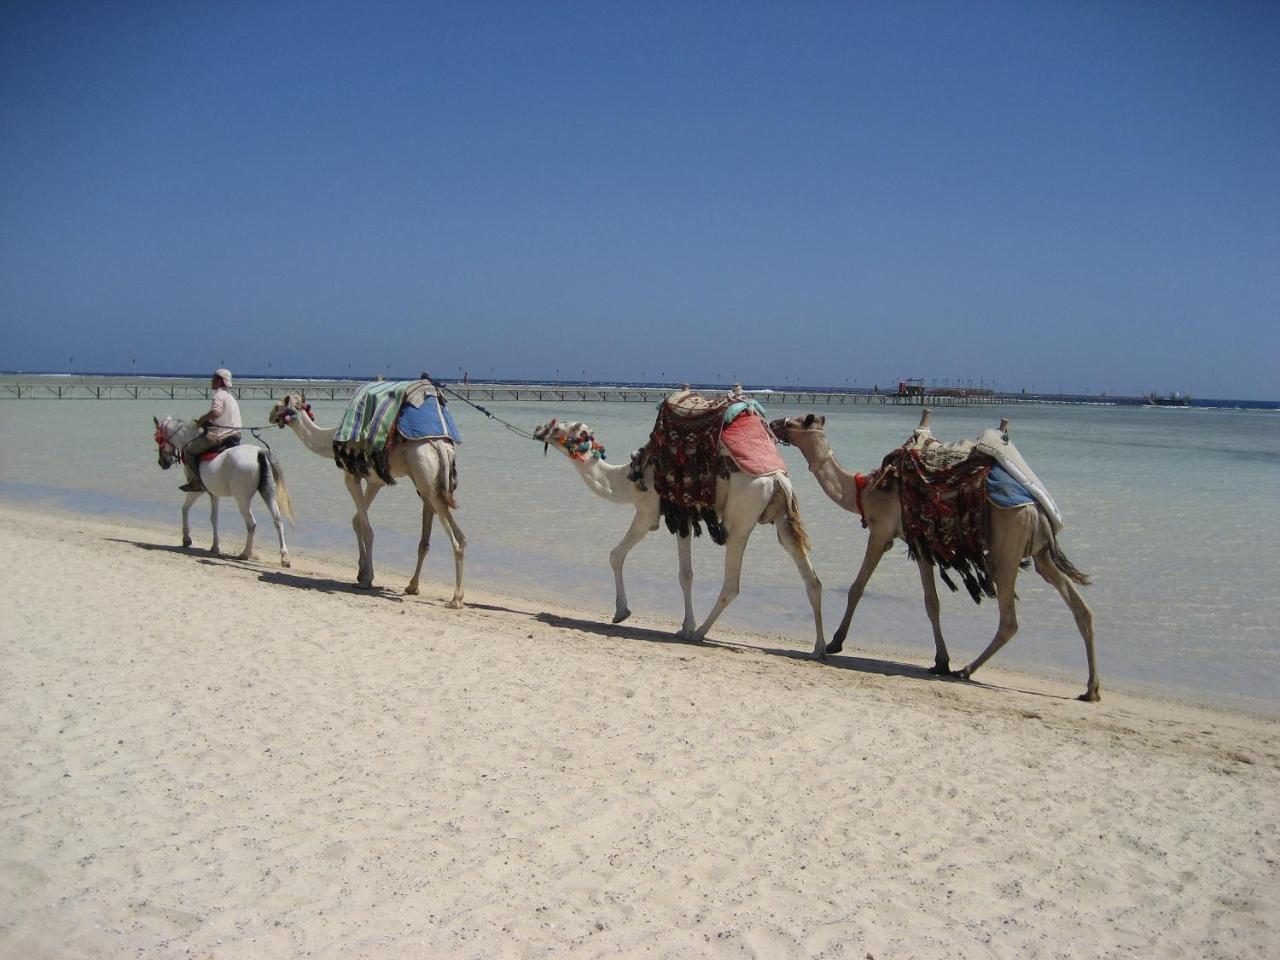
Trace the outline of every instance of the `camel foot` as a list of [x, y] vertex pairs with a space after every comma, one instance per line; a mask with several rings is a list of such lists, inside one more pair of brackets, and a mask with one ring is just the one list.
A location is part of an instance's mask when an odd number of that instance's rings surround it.
[[954, 671], [950, 671], [950, 676], [957, 679], [966, 680], [970, 680], [972, 672], [968, 666], [962, 669]]
[[285, 568], [291, 568], [291, 562], [290, 558], [286, 555], [282, 555], [281, 560], [281, 566]]
[[813, 657], [814, 660], [820, 662], [825, 662], [827, 657], [827, 653], [825, 649], [814, 650]]
[[612, 620], [612, 623], [617, 624], [623, 622], [631, 616], [631, 611], [629, 609], [616, 613]]
[[1083, 702], [1100, 702], [1100, 692], [1096, 689], [1088, 690], [1076, 698]]
[[837, 654], [841, 652], [843, 647], [843, 638], [833, 639], [826, 647], [825, 651], [827, 655]]
[[253, 555], [249, 552], [242, 552], [241, 554], [237, 555], [237, 559], [244, 561], [253, 560]]
[[373, 586], [372, 582], [357, 581], [355, 584], [355, 589], [362, 590], [372, 590]]
[[446, 605], [446, 609], [461, 609], [465, 606], [462, 598], [452, 598]]
[[408, 595], [419, 595], [419, 587], [417, 582], [413, 581], [407, 585], [404, 592]]
[[182, 546], [185, 548], [190, 548], [193, 542], [190, 537], [184, 537], [182, 541]]
[[936, 661], [935, 664], [928, 669], [928, 674], [939, 676], [949, 676], [953, 674], [949, 666], [949, 661]]

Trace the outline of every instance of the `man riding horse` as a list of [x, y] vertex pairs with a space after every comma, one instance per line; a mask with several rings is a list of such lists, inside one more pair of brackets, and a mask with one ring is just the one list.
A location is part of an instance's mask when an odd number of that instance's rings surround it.
[[209, 410], [194, 421], [204, 432], [183, 447], [183, 462], [188, 482], [179, 488], [185, 492], [202, 492], [204, 488], [199, 475], [201, 455], [216, 448], [228, 448], [239, 444], [242, 422], [237, 400], [230, 392], [233, 376], [228, 369], [220, 368], [213, 373], [210, 384], [213, 391]]

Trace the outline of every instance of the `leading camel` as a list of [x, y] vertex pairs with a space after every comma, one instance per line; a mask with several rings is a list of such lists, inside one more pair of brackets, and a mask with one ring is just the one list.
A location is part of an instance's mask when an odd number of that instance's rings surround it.
[[[958, 671], [952, 671], [940, 624], [940, 607], [932, 563], [923, 555], [916, 557], [927, 611], [935, 641], [935, 661], [930, 673], [968, 678], [1007, 643], [1017, 630], [1015, 583], [1021, 561], [1030, 557], [1038, 574], [1059, 592], [1071, 611], [1085, 644], [1088, 667], [1087, 689], [1078, 699], [1098, 702], [1100, 686], [1095, 657], [1092, 612], [1074, 585], [1090, 582], [1059, 551], [1051, 522], [1035, 503], [1006, 509], [988, 503], [984, 524], [987, 548], [986, 557], [999, 608], [999, 624], [991, 643], [972, 663]], [[869, 536], [864, 560], [849, 591], [846, 612], [826, 652], [840, 653], [857, 605], [873, 572], [895, 538], [903, 538], [902, 509], [896, 482], [868, 486], [859, 493], [858, 476], [842, 468], [832, 452], [824, 430], [825, 417], [810, 414], [804, 417], [773, 420], [769, 426], [779, 440], [797, 446], [824, 492], [843, 509], [861, 514]], [[927, 426], [929, 412], [925, 410], [920, 427]]]
[[[463, 580], [465, 537], [451, 511], [457, 506], [450, 491], [450, 477], [454, 469], [455, 451], [452, 441], [438, 439], [399, 439], [391, 449], [389, 464], [391, 477], [410, 476], [422, 501], [422, 526], [414, 574], [404, 592], [418, 594], [420, 572], [427, 553], [434, 517], [438, 516], [451, 542], [455, 564], [455, 590], [447, 606], [454, 609], [463, 607]], [[371, 589], [373, 582], [373, 531], [369, 517], [369, 509], [375, 497], [386, 484], [373, 472], [362, 478], [343, 470], [343, 478], [356, 509], [352, 522], [359, 549], [357, 587]], [[322, 429], [316, 424], [304, 402], [295, 406], [292, 396], [287, 396], [272, 408], [268, 420], [281, 428], [291, 427], [306, 447], [314, 453], [332, 461], [335, 457], [333, 442], [338, 428]]]
[[[715, 509], [725, 528], [725, 574], [722, 588], [710, 615], [697, 627], [691, 599], [693, 575], [690, 536], [677, 536], [680, 580], [684, 601], [684, 618], [679, 637], [702, 641], [723, 611], [738, 594], [743, 554], [750, 535], [757, 524], [774, 523], [779, 544], [790, 554], [805, 583], [814, 618], [816, 634], [813, 656], [823, 660], [826, 651], [821, 614], [821, 584], [810, 561], [807, 536], [800, 517], [798, 503], [789, 478], [780, 473], [757, 477], [743, 472], [732, 472], [728, 479], [718, 478], [715, 487]], [[615, 624], [630, 617], [623, 579], [623, 566], [629, 551], [660, 523], [660, 499], [654, 485], [652, 464], [645, 469], [642, 484], [629, 479], [628, 464], [607, 464], [590, 428], [582, 421], [564, 424], [554, 420], [535, 429], [534, 437], [566, 454], [592, 493], [614, 503], [632, 506], [636, 513], [627, 531], [609, 555], [616, 586]]]

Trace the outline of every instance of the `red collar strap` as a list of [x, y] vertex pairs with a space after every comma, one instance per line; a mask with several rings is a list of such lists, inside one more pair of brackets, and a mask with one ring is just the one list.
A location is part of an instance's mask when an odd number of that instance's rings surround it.
[[865, 516], [863, 508], [862, 495], [869, 482], [869, 477], [860, 473], [855, 473], [855, 505], [856, 511], [863, 520], [863, 526], [866, 526]]

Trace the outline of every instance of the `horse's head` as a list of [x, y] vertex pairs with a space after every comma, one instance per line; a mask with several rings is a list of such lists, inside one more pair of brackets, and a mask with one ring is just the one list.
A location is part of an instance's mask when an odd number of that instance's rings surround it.
[[162, 421], [153, 416], [155, 427], [154, 439], [158, 447], [158, 463], [161, 468], [167, 470], [180, 458], [177, 447], [173, 438], [177, 425], [175, 421], [167, 417]]
[[816, 415], [811, 413], [803, 417], [796, 417], [775, 419], [769, 423], [769, 428], [776, 438], [784, 444], [791, 444], [797, 441], [796, 434], [806, 433], [810, 434], [823, 432], [825, 424], [825, 416]]
[[533, 437], [548, 446], [553, 445], [560, 449], [573, 460], [583, 462], [593, 459], [605, 460], [605, 448], [597, 442], [591, 430], [583, 421], [564, 424], [554, 419], [549, 422], [534, 429]]

